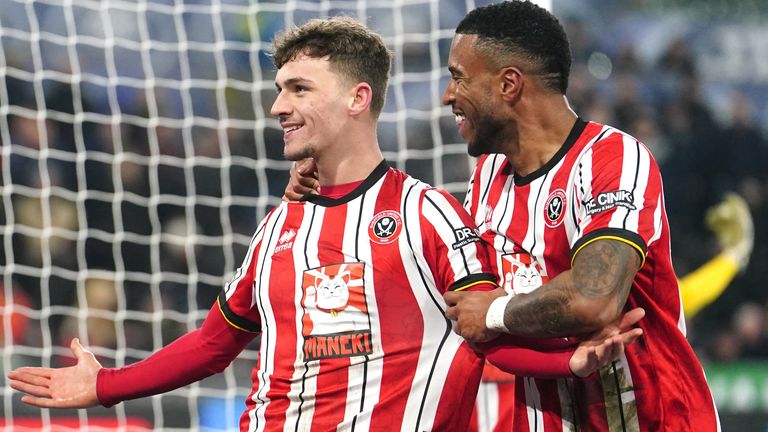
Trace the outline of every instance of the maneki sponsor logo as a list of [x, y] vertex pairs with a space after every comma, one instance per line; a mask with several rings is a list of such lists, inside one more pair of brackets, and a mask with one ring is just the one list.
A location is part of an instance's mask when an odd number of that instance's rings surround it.
[[303, 287], [304, 295], [302, 301], [304, 312], [302, 320], [302, 331], [304, 338], [303, 352], [305, 361], [366, 355], [372, 353], [371, 332], [364, 287], [364, 264], [358, 262], [327, 265], [305, 271], [303, 275]]
[[303, 350], [305, 361], [310, 361], [323, 359], [349, 357], [367, 355], [372, 353], [371, 332], [349, 332], [345, 333], [332, 335], [312, 336], [305, 338]]

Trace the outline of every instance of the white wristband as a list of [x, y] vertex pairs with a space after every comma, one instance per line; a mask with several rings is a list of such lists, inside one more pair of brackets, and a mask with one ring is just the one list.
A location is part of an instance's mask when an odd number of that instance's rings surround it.
[[491, 304], [486, 315], [486, 327], [490, 330], [506, 333], [510, 333], [504, 323], [504, 317], [506, 306], [511, 298], [511, 294], [496, 298]]

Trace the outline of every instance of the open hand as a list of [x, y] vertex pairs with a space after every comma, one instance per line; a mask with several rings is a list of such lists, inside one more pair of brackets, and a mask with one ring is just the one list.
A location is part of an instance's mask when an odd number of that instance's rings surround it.
[[22, 397], [22, 401], [28, 404], [43, 408], [85, 408], [95, 406], [99, 404], [96, 391], [96, 380], [98, 372], [102, 367], [91, 352], [84, 349], [77, 338], [73, 338], [70, 347], [77, 360], [77, 365], [63, 368], [21, 367], [8, 373], [10, 387], [27, 394]]
[[587, 377], [599, 369], [617, 360], [624, 351], [625, 346], [633, 342], [642, 335], [642, 329], [633, 327], [637, 322], [644, 317], [645, 311], [641, 308], [635, 308], [624, 314], [618, 323], [611, 324], [580, 342], [569, 362], [570, 370], [578, 377]]

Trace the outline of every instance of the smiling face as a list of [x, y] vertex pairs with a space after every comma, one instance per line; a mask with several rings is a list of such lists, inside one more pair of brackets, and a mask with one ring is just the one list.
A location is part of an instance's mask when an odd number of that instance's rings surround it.
[[321, 280], [316, 284], [317, 290], [317, 307], [324, 309], [342, 310], [347, 306], [349, 299], [349, 289], [347, 284], [349, 272], [344, 275], [337, 275], [330, 278]]
[[284, 64], [278, 71], [275, 79], [278, 95], [271, 109], [271, 114], [278, 118], [284, 131], [284, 155], [286, 159], [294, 161], [311, 157], [318, 158], [321, 153], [337, 142], [342, 142], [338, 138], [343, 131], [348, 116], [347, 91], [337, 73], [333, 71], [330, 61], [324, 58], [315, 58], [301, 54]]
[[498, 74], [490, 69], [487, 63], [475, 45], [476, 35], [456, 34], [453, 40], [449, 54], [448, 67], [451, 79], [443, 95], [442, 101], [443, 105], [450, 105], [455, 116], [460, 135], [468, 144], [468, 153], [473, 156], [492, 153], [504, 153], [504, 129], [509, 126], [509, 120], [504, 118], [500, 113], [504, 108], [503, 102], [496, 92], [499, 88], [500, 82]]

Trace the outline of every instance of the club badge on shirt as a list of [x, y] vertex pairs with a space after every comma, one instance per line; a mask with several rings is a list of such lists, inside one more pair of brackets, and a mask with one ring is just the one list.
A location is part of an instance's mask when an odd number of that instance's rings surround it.
[[353, 262], [328, 265], [307, 270], [303, 274], [303, 297], [301, 303], [304, 309], [302, 332], [304, 337], [303, 353], [305, 361], [366, 355], [372, 353], [371, 329], [364, 289], [364, 263]]
[[566, 204], [566, 197], [565, 192], [561, 189], [556, 189], [555, 191], [551, 192], [546, 201], [544, 207], [544, 221], [548, 227], [553, 228], [561, 224], [564, 219]]
[[385, 210], [376, 214], [371, 220], [368, 231], [370, 239], [374, 242], [380, 244], [386, 244], [394, 242], [399, 236], [403, 226], [401, 216], [397, 211], [391, 210]]

